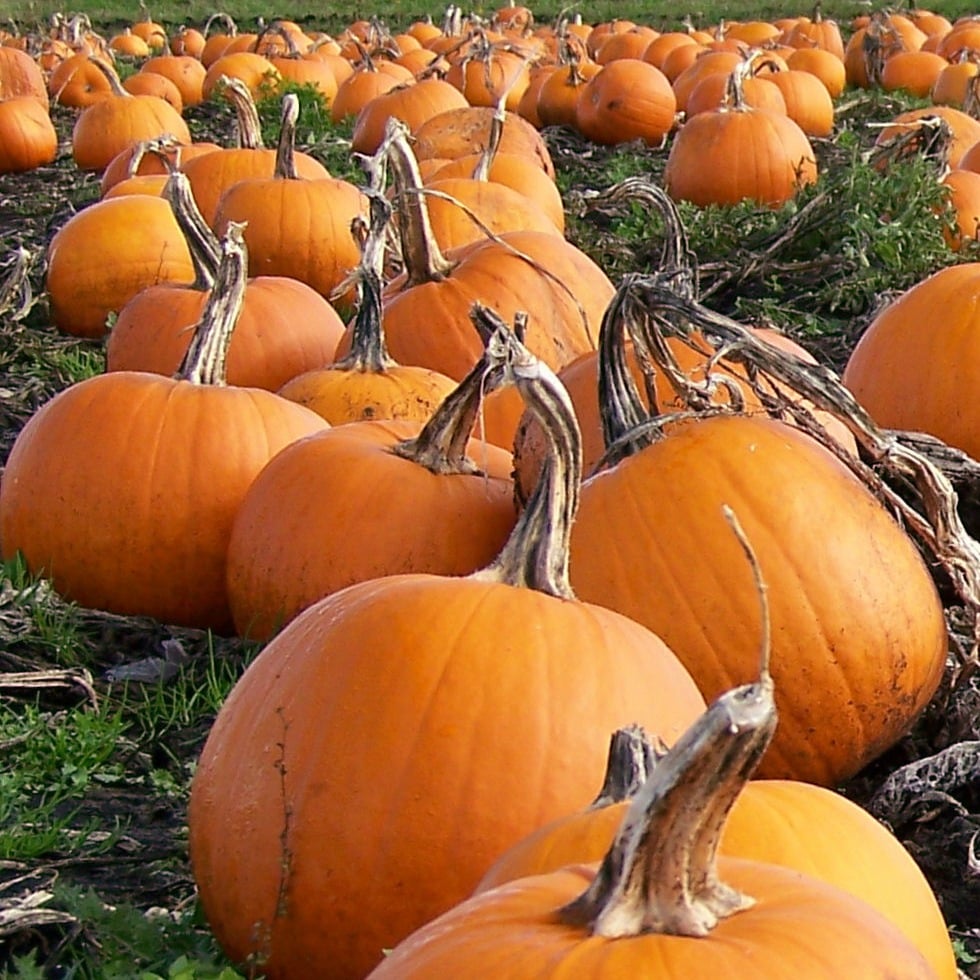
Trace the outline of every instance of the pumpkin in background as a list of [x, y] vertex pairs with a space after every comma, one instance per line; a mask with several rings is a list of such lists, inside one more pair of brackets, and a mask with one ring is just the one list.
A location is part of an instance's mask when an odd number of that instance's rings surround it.
[[588, 139], [601, 144], [617, 144], [639, 139], [651, 146], [659, 145], [674, 126], [677, 101], [673, 90], [665, 75], [653, 65], [636, 58], [625, 58], [608, 63], [582, 86], [576, 106], [576, 127]]
[[718, 110], [699, 113], [686, 121], [674, 138], [664, 172], [665, 187], [675, 200], [685, 200], [701, 206], [713, 204], [728, 205], [749, 199], [775, 208], [793, 197], [800, 186], [814, 182], [817, 176], [817, 167], [812, 147], [806, 135], [795, 122], [783, 114], [747, 107], [741, 96], [741, 72], [737, 70], [730, 75], [729, 102]]
[[129, 195], [96, 202], [72, 216], [54, 235], [48, 248], [46, 283], [53, 323], [61, 331], [75, 336], [97, 338], [106, 335], [108, 315], [120, 310], [135, 294], [148, 286], [163, 282], [191, 283], [195, 278], [195, 270], [187, 245], [168, 203], [161, 198], [147, 195]]
[[0, 173], [17, 173], [31, 170], [54, 161], [58, 147], [58, 137], [45, 104], [30, 95], [18, 95], [0, 100]]
[[[214, 229], [219, 201], [226, 190], [236, 183], [246, 179], [271, 177], [275, 170], [277, 151], [264, 146], [257, 109], [247, 86], [237, 79], [230, 79], [225, 81], [225, 94], [234, 104], [237, 124], [238, 146], [222, 149], [218, 154], [208, 154], [184, 161], [183, 169], [190, 181], [195, 200], [206, 222]], [[312, 156], [301, 151], [293, 154], [293, 162], [297, 175], [304, 179], [321, 179], [331, 177], [326, 168]]]
[[0, 101], [22, 96], [31, 96], [47, 109], [49, 103], [49, 95], [44, 74], [35, 60], [23, 50], [7, 45], [0, 45]]
[[978, 345], [978, 311], [980, 307], [980, 263], [964, 263], [938, 271], [899, 296], [875, 317], [858, 341], [845, 368], [842, 381], [881, 426], [931, 433], [973, 457], [980, 458], [980, 426], [970, 393], [977, 383]]
[[551, 423], [557, 446], [543, 491], [528, 506], [496, 562], [472, 576], [399, 575], [354, 585], [311, 606], [283, 630], [249, 667], [218, 714], [195, 774], [188, 815], [192, 864], [207, 920], [229, 956], [239, 963], [252, 956], [270, 978], [307, 976], [361, 978], [383, 957], [383, 950], [470, 893], [492, 858], [531, 829], [574, 807], [600, 776], [608, 731], [633, 718], [671, 742], [704, 704], [670, 652], [650, 632], [608, 610], [576, 601], [566, 589], [564, 548], [574, 511], [579, 463], [574, 418], [553, 376], [498, 331], [491, 339], [488, 387], [511, 376]]
[[[15, 440], [0, 489], [0, 535], [5, 559], [20, 551], [31, 573], [47, 575], [59, 593], [81, 604], [122, 614], [151, 616], [163, 622], [229, 633], [233, 629], [225, 589], [226, 550], [232, 521], [247, 487], [272, 455], [289, 443], [325, 427], [320, 417], [267, 391], [223, 385], [224, 347], [242, 302], [245, 259], [237, 230], [226, 241], [217, 286], [177, 379], [135, 371], [100, 374], [63, 390], [34, 414]], [[168, 209], [163, 199], [145, 198]]]
[[348, 288], [340, 295], [334, 294], [360, 259], [358, 248], [351, 231], [351, 221], [366, 214], [367, 208], [365, 198], [360, 189], [350, 182], [330, 177], [302, 179], [295, 164], [294, 140], [299, 108], [298, 96], [292, 93], [283, 97], [281, 131], [272, 174], [242, 179], [226, 189], [219, 200], [214, 219], [215, 230], [221, 235], [229, 222], [246, 224], [245, 238], [249, 254], [250, 274], [254, 276], [287, 276], [303, 282], [334, 302], [343, 316], [352, 307], [352, 292]]
[[107, 72], [111, 89], [110, 94], [84, 109], [75, 121], [71, 139], [73, 157], [78, 167], [84, 170], [103, 170], [117, 154], [133, 143], [166, 135], [171, 136], [179, 142], [191, 143], [191, 135], [188, 127], [178, 111], [163, 99], [153, 95], [132, 95], [123, 88], [116, 73], [101, 61], [95, 62]]
[[[294, 377], [330, 363], [345, 324], [327, 300], [310, 287], [289, 277], [256, 277], [247, 281], [243, 303], [227, 352], [226, 379], [229, 384], [275, 391]], [[170, 176], [164, 190], [178, 224], [186, 239], [196, 270], [195, 281], [187, 285], [161, 284], [141, 290], [121, 310], [106, 343], [107, 371], [138, 370], [173, 376], [181, 364], [212, 289], [220, 252], [219, 244], [194, 205], [186, 175], [176, 171]]]

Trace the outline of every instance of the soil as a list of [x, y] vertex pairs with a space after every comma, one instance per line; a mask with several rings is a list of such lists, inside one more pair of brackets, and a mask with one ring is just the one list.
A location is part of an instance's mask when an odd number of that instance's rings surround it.
[[[980, 979], [980, 863], [975, 854], [975, 839], [980, 828], [980, 675], [963, 676], [955, 687], [947, 683], [911, 734], [841, 790], [886, 821], [911, 852], [935, 890], [954, 939], [958, 942], [964, 975]], [[56, 879], [96, 889], [108, 903], [127, 901], [140, 908], [180, 909], [193, 901], [193, 883], [186, 861], [183, 801], [127, 782], [123, 787], [104, 786], [85, 800], [84, 811], [109, 830], [123, 820], [121, 836], [107, 854], [24, 865], [0, 862], [0, 907], [26, 892], [47, 887]], [[57, 109], [54, 114], [64, 141], [57, 162], [29, 174], [0, 176], [0, 262], [7, 263], [20, 245], [38, 257], [30, 274], [36, 305], [21, 324], [0, 319], [0, 362], [4, 375], [0, 388], [0, 459], [5, 459], [15, 436], [30, 414], [58, 388], [57, 378], [38, 378], [25, 369], [16, 352], [27, 347], [48, 349], [99, 348], [99, 344], [60, 337], [48, 323], [43, 296], [43, 251], [51, 236], [78, 206], [98, 196], [97, 178], [78, 174], [67, 145], [73, 115]], [[112, 696], [105, 671], [147, 656], [160, 656], [168, 640], [181, 642], [192, 670], [207, 650], [208, 638], [201, 634], [85, 611], [91, 674], [100, 695]], [[16, 609], [0, 597], [0, 672], [35, 671], [56, 666], [43, 648], [19, 637]], [[194, 760], [206, 734], [205, 722], [148, 748], [133, 746], [135, 771], [186, 764]], [[52, 966], [67, 943], [85, 941], [72, 926], [57, 922], [37, 925], [7, 938], [10, 953], [40, 948]], [[208, 125], [225, 127], [225, 115], [210, 120], [207, 109], [189, 113], [198, 137], [227, 143], [226, 128], [209, 134]], [[814, 353], [838, 369], [847, 353], [839, 338], [828, 338]], [[215, 653], [233, 665], [244, 663], [244, 653], [238, 642], [218, 640]], [[71, 688], [44, 693], [47, 703], [76, 703], [85, 693]], [[930, 772], [912, 765], [933, 758]], [[956, 609], [949, 614], [955, 626]]]

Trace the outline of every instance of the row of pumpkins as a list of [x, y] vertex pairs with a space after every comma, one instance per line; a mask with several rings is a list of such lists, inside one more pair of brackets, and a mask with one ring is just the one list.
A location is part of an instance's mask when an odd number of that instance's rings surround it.
[[[100, 338], [110, 311], [119, 315], [106, 341], [110, 371], [70, 387], [39, 409], [18, 436], [0, 484], [0, 547], [49, 575], [58, 591], [86, 605], [269, 641], [222, 708], [201, 758], [190, 802], [191, 856], [205, 914], [230, 957], [275, 977], [540, 976], [549, 967], [589, 976], [746, 975], [767, 957], [776, 975], [957, 976], [943, 915], [916, 865], [884, 828], [832, 790], [904, 735], [938, 687], [948, 655], [944, 610], [913, 542], [838, 457], [855, 450], [850, 434], [828, 422], [838, 450], [759, 412], [743, 369], [723, 361], [708, 370], [709, 345], [670, 345], [717, 409], [610, 463], [602, 461], [618, 415], [639, 422], [657, 407], [636, 401], [644, 379], [624, 311], [634, 297], [562, 237], [560, 210], [546, 211], [553, 165], [536, 128], [505, 104], [448, 108], [415, 125], [386, 118], [376, 135], [362, 188], [331, 178], [294, 146], [297, 99], [284, 97], [278, 148], [259, 146], [251, 85], [222, 71], [239, 120], [240, 146], [193, 155], [179, 137], [123, 145], [97, 165], [106, 187], [146, 161], [170, 161], [152, 193], [118, 194], [82, 210], [56, 234], [47, 262], [52, 316], [60, 330]], [[933, 309], [963, 308], [977, 270], [965, 264], [933, 277], [879, 318], [915, 330], [917, 371], [933, 356], [920, 325]], [[531, 165], [539, 189], [510, 208], [466, 200], [493, 235], [456, 212], [473, 167], [492, 170], [509, 156]], [[675, 750], [662, 758], [630, 728], [625, 740], [646, 767], [582, 811], [600, 783], [610, 734], [633, 723]], [[853, 388], [877, 378], [897, 347], [877, 322], [866, 335], [867, 367], [847, 371]], [[474, 154], [439, 195], [421, 193], [425, 160], [453, 161]], [[565, 872], [561, 884], [526, 876], [600, 858], [611, 847], [602, 875]], [[533, 36], [520, 8], [503, 9], [517, 39]], [[398, 276], [388, 276], [390, 222], [402, 247]], [[722, 411], [738, 386], [748, 412]], [[385, 957], [414, 931], [445, 912], [448, 916]], [[759, 332], [794, 356], [807, 356], [783, 338]], [[362, 55], [373, 42], [352, 30], [351, 45]], [[917, 407], [946, 385], [901, 401]], [[668, 194], [648, 192], [674, 218]], [[551, 227], [507, 224], [530, 215]], [[242, 159], [262, 162], [243, 182]], [[696, 275], [680, 275], [693, 302]]]

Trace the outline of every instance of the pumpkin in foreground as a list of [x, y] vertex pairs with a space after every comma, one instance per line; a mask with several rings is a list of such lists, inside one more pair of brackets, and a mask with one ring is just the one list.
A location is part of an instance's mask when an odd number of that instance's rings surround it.
[[551, 874], [522, 879], [478, 895], [434, 921], [395, 948], [371, 976], [371, 980], [456, 977], [519, 980], [569, 977], [652, 980], [728, 977], [791, 977], [795, 980], [821, 980], [839, 976], [899, 980], [936, 976], [910, 942], [872, 907], [842, 891], [794, 871], [762, 862], [717, 857], [721, 825], [772, 736], [776, 719], [771, 680], [765, 672], [759, 681], [727, 692], [692, 726], [658, 765], [634, 801], [601, 865], [569, 867]]
[[234, 961], [260, 963], [269, 977], [362, 978], [397, 941], [469, 895], [488, 866], [503, 850], [538, 826], [578, 806], [603, 769], [603, 744], [610, 730], [634, 720], [671, 743], [704, 707], [693, 683], [659, 639], [624, 616], [574, 600], [567, 586], [567, 535], [577, 499], [580, 451], [572, 410], [552, 373], [509, 338], [504, 350], [492, 355], [487, 381], [492, 386], [498, 371], [511, 372], [556, 436], [556, 452], [514, 532], [493, 565], [463, 579], [411, 573], [357, 584], [318, 602], [288, 625], [249, 667], [218, 715], [199, 762], [189, 804], [190, 854], [203, 908], [219, 943]]

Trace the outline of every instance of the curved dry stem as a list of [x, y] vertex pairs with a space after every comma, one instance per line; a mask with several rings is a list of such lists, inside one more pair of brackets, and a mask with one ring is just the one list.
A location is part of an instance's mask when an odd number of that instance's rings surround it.
[[236, 118], [237, 146], [243, 149], [263, 149], [264, 145], [261, 130], [261, 125], [253, 95], [247, 85], [240, 79], [223, 75], [218, 80], [218, 84], [222, 86], [226, 97], [231, 101], [235, 111]]
[[688, 936], [706, 936], [720, 919], [751, 906], [753, 899], [736, 891], [720, 880], [715, 867], [723, 823], [770, 741], [777, 724], [772, 679], [765, 673], [758, 682], [736, 688], [719, 697], [658, 764], [635, 798], [592, 884], [580, 897], [558, 911], [563, 922], [587, 928], [591, 934], [612, 938], [651, 932]]
[[[973, 634], [972, 650], [960, 653], [960, 663], [955, 682], [980, 667], [980, 545], [966, 530], [957, 509], [958, 495], [944, 469], [945, 454], [929, 452], [929, 444], [914, 434], [880, 428], [829, 368], [800, 359], [763, 341], [748, 328], [685, 297], [677, 296], [650, 277], [637, 277], [630, 283], [630, 297], [622, 304], [628, 315], [647, 333], [686, 338], [691, 330], [698, 330], [728, 360], [746, 367], [749, 381], [771, 415], [789, 418], [830, 450], [904, 522], [927, 555], [943, 569], [967, 611]], [[833, 415], [848, 428], [870, 466], [843, 449], [814, 418], [809, 405]], [[663, 341], [649, 344], [655, 356], [667, 349]], [[910, 505], [904, 497], [913, 488], [917, 506]], [[795, 392], [800, 398], [789, 398], [784, 390]]]
[[295, 167], [295, 145], [296, 127], [299, 114], [299, 99], [295, 93], [289, 93], [283, 96], [281, 104], [280, 127], [274, 170], [274, 178], [294, 180], [300, 179]]
[[221, 243], [201, 214], [193, 197], [189, 179], [181, 171], [172, 171], [164, 187], [164, 196], [170, 205], [176, 221], [187, 243], [195, 271], [195, 278], [190, 288], [205, 290], [213, 289], [221, 254]]
[[244, 240], [244, 224], [230, 222], [221, 244], [222, 252], [214, 286], [211, 291], [186, 353], [175, 377], [197, 384], [225, 385], [227, 352], [244, 300], [247, 269], [247, 253]]
[[572, 404], [565, 388], [551, 370], [520, 343], [495, 312], [475, 303], [471, 315], [483, 335], [493, 335], [487, 352], [505, 372], [505, 379], [517, 387], [528, 411], [537, 421], [551, 444], [536, 486], [510, 537], [494, 563], [475, 575], [481, 578], [534, 589], [562, 598], [574, 598], [569, 579], [568, 568], [570, 532], [578, 504], [582, 463], [581, 436]]

